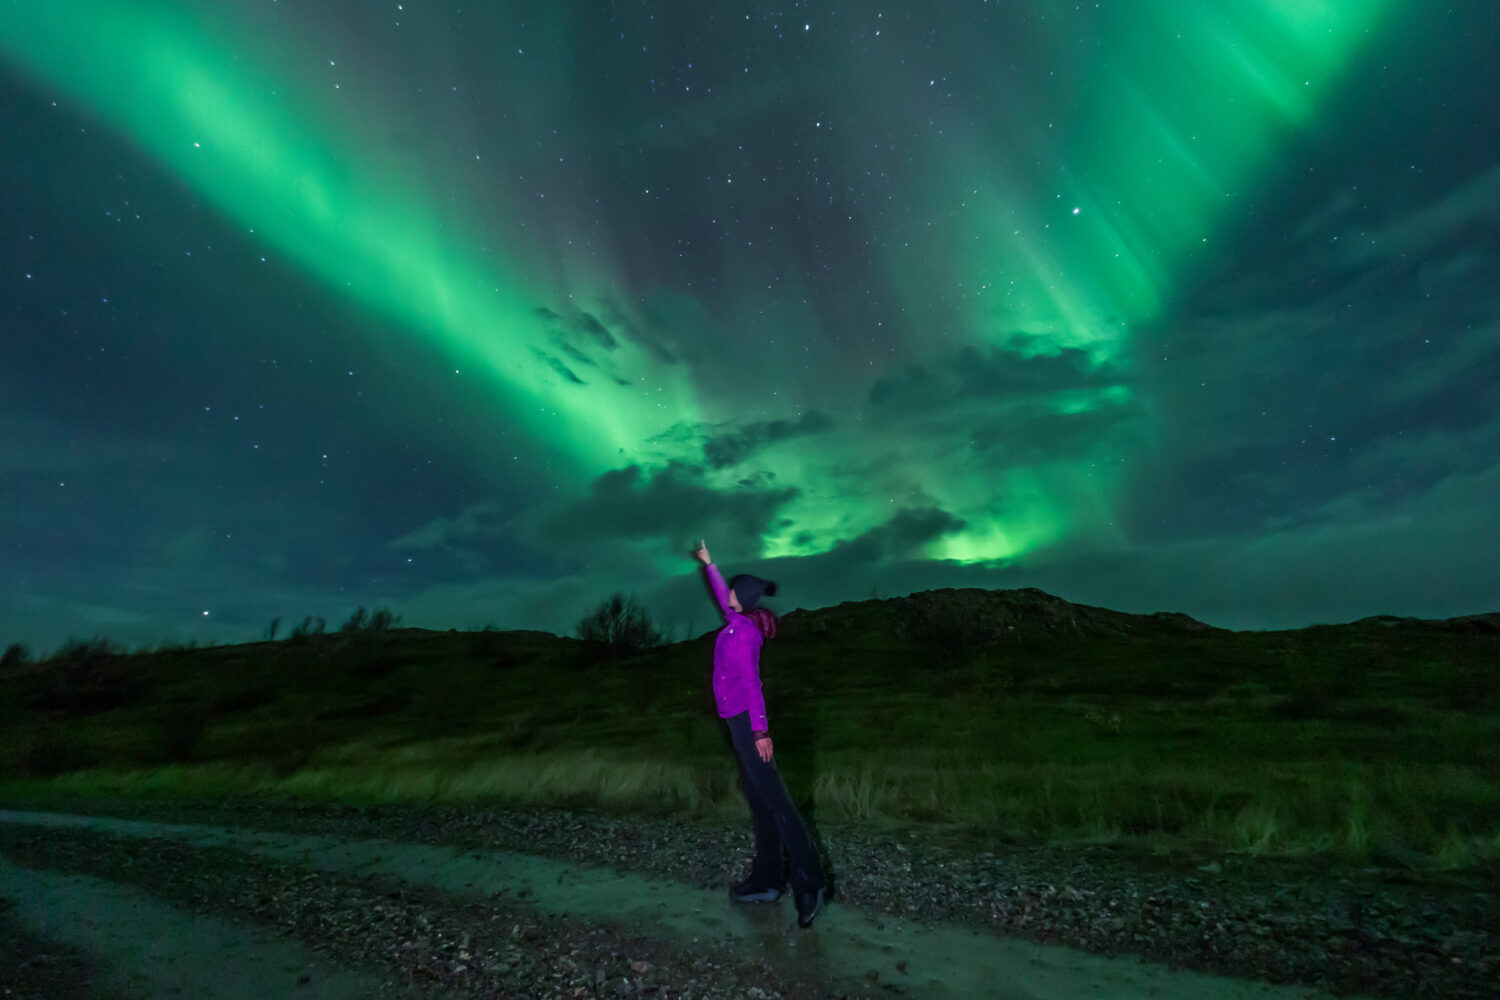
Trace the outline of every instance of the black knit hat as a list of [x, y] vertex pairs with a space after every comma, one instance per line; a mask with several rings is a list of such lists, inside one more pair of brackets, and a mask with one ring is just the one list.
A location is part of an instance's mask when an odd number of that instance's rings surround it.
[[740, 574], [731, 580], [729, 586], [739, 600], [742, 610], [747, 611], [755, 607], [762, 596], [774, 596], [777, 590], [775, 582], [767, 581], [748, 574]]

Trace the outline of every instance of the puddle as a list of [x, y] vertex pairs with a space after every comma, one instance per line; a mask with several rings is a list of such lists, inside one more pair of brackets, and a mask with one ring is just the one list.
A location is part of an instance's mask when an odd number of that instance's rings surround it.
[[885, 916], [871, 916], [834, 902], [826, 907], [812, 931], [797, 929], [790, 898], [771, 905], [735, 906], [727, 895], [521, 853], [433, 846], [383, 840], [355, 840], [96, 817], [0, 810], [0, 823], [83, 829], [144, 838], [166, 838], [201, 847], [225, 847], [334, 872], [381, 873], [464, 896], [504, 897], [556, 915], [589, 920], [608, 920], [676, 937], [684, 947], [700, 941], [726, 944], [750, 957], [766, 957], [791, 977], [870, 990], [888, 986], [925, 999], [988, 997], [1004, 1000], [1101, 997], [1164, 1000], [1308, 1000], [1330, 996], [1318, 991], [1174, 970], [1128, 957], [1108, 959], [1060, 946], [1037, 944], [956, 927], [916, 925]]
[[237, 923], [178, 910], [143, 893], [92, 878], [21, 868], [0, 857], [0, 897], [15, 902], [10, 914], [37, 936], [70, 945], [99, 958], [109, 986], [118, 993], [140, 997], [209, 998], [216, 1000], [262, 1000], [269, 996], [295, 996], [309, 1000], [366, 1000], [383, 994], [380, 979], [328, 965], [311, 951], [258, 925]]

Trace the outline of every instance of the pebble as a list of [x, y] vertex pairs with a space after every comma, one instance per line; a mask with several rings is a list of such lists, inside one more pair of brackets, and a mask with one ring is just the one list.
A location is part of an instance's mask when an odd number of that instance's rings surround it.
[[[1238, 857], [1230, 871], [1217, 859], [1202, 863], [1115, 850], [995, 844], [842, 827], [820, 829], [836, 901], [918, 922], [946, 921], [1052, 941], [1107, 955], [1127, 953], [1205, 971], [1370, 995], [1494, 998], [1500, 977], [1500, 943], [1493, 928], [1493, 888], [1485, 883], [1413, 885], [1410, 872], [1385, 882], [1380, 875]], [[379, 837], [528, 852], [647, 874], [700, 886], [726, 886], [742, 877], [752, 849], [748, 829], [719, 823], [687, 822], [680, 817], [492, 807], [295, 807], [251, 802], [213, 805], [115, 805], [111, 815], [356, 837]], [[644, 990], [633, 962], [621, 959], [613, 983], [632, 973], [632, 991]], [[1444, 934], [1420, 949], [1399, 945], [1436, 927]], [[1329, 947], [1338, 927], [1355, 929], [1342, 947]], [[740, 997], [773, 981], [749, 976]], [[244, 888], [233, 895], [253, 900], [256, 889]], [[1206, 881], [1192, 878], [1194, 870], [1217, 876]]]

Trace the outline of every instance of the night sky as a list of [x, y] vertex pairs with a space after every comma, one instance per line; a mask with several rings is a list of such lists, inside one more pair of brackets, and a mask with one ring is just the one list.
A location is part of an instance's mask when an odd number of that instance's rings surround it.
[[777, 579], [780, 611], [947, 586], [1038, 587], [1070, 600], [1138, 612], [1175, 609], [1228, 628], [1290, 627], [1381, 613], [1441, 617], [1500, 609], [1500, 7], [1486, 0], [1194, 0], [725, 3], [550, 0], [522, 3], [338, 0], [0, 0], [0, 639], [45, 651], [69, 637], [106, 636], [122, 644], [249, 639], [313, 615], [336, 628], [357, 605], [390, 607], [408, 626], [531, 628], [563, 633], [610, 591], [628, 590], [681, 637], [714, 627], [713, 610], [687, 553], [700, 536], [723, 567]]

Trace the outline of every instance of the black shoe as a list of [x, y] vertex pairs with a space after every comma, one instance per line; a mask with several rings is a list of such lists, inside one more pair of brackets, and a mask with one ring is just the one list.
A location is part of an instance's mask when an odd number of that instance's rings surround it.
[[781, 889], [763, 887], [752, 879], [747, 880], [732, 887], [730, 891], [731, 899], [738, 903], [765, 903], [774, 902], [783, 894]]
[[798, 925], [803, 928], [810, 928], [821, 909], [823, 903], [824, 889], [820, 888], [814, 891], [796, 894], [795, 901], [798, 917]]

